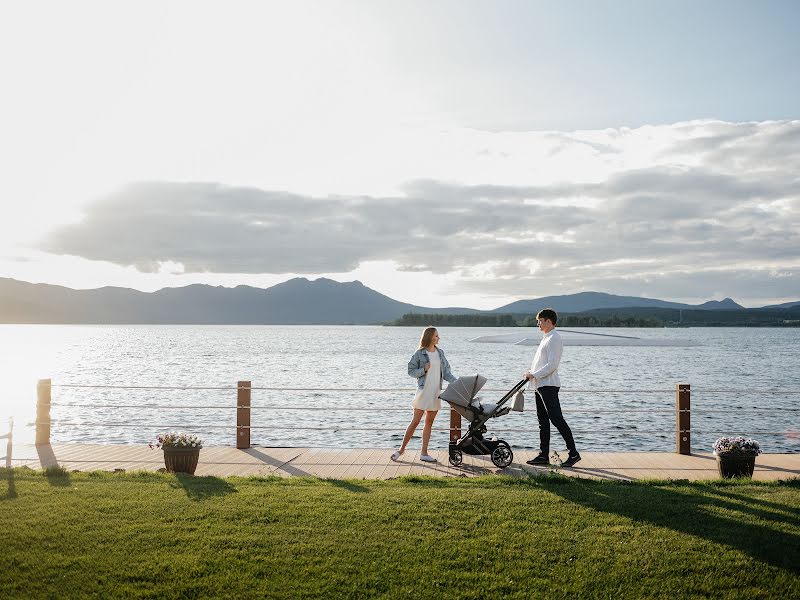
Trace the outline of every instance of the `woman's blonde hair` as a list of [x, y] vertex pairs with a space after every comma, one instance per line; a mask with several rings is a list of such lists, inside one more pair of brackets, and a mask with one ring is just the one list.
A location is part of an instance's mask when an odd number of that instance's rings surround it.
[[419, 349], [426, 348], [431, 344], [434, 334], [437, 330], [437, 328], [432, 326], [428, 326], [423, 332], [420, 341]]

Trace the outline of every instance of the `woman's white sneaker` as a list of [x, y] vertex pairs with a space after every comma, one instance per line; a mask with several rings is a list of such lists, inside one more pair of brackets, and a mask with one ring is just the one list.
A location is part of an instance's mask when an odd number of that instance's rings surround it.
[[401, 456], [401, 452], [397, 451], [395, 451], [390, 457], [392, 461], [397, 462], [398, 462]]
[[437, 462], [437, 459], [427, 454], [423, 454], [420, 456], [420, 460], [424, 462], [435, 463]]

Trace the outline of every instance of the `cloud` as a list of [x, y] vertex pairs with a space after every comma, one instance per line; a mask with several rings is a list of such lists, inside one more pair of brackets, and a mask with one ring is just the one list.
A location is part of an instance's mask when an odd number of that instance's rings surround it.
[[[708, 296], [713, 289], [731, 295], [734, 287], [747, 297], [796, 296], [800, 255], [800, 121], [756, 123], [694, 122], [656, 128], [539, 135], [538, 157], [554, 150], [554, 161], [591, 152], [594, 160], [605, 161], [605, 176], [586, 181], [577, 162], [575, 178], [528, 185], [472, 184], [426, 178], [407, 181], [395, 196], [309, 195], [212, 183], [143, 182], [131, 184], [86, 206], [84, 220], [56, 228], [39, 245], [44, 251], [133, 266], [144, 272], [157, 272], [164, 264], [181, 265], [186, 273], [345, 273], [368, 261], [394, 260], [400, 270], [458, 274], [456, 286], [461, 291], [525, 295], [525, 286], [536, 288], [543, 282], [575, 291], [590, 289], [631, 293]], [[492, 152], [506, 152], [501, 143]]]
[[699, 158], [703, 163], [715, 169], [733, 172], [744, 170], [758, 171], [765, 170], [787, 173], [796, 172], [800, 164], [800, 120], [792, 121], [772, 121], [754, 123], [701, 122], [676, 128], [676, 133], [682, 138], [662, 152], [662, 157], [674, 160], [679, 160], [691, 157]]

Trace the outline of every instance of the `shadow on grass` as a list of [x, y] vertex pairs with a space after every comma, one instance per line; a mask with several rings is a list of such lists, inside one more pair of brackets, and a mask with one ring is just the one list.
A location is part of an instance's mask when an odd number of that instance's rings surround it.
[[0, 501], [7, 500], [11, 500], [17, 498], [17, 495], [14, 478], [14, 473], [13, 469], [5, 468], [0, 468], [0, 481], [4, 481], [7, 482], [6, 490], [0, 497]]
[[211, 497], [222, 496], [238, 491], [236, 487], [224, 479], [211, 476], [196, 476], [180, 473], [175, 474], [175, 482], [170, 484], [174, 488], [182, 488], [190, 499], [197, 501], [204, 500]]
[[426, 487], [432, 487], [439, 488], [450, 487], [451, 482], [447, 479], [442, 477], [438, 477], [431, 475], [417, 475], [413, 474], [411, 475], [406, 475], [396, 478], [396, 481], [407, 484], [416, 485], [422, 485]]
[[60, 466], [52, 466], [44, 469], [43, 473], [50, 485], [58, 487], [69, 487], [71, 483], [69, 472], [64, 468]]
[[[771, 508], [780, 508], [784, 515], [758, 507], [758, 500], [721, 490], [713, 486], [688, 484], [692, 493], [679, 489], [674, 485], [644, 485], [634, 484], [622, 485], [575, 480], [571, 485], [546, 485], [548, 490], [573, 503], [602, 512], [616, 514], [638, 522], [670, 529], [738, 549], [756, 559], [795, 574], [800, 573], [800, 563], [796, 560], [800, 553], [800, 535], [780, 528], [778, 524], [797, 528], [797, 519], [785, 515], [798, 513], [792, 506], [773, 503]], [[785, 486], [796, 488], [797, 484]]]
[[[758, 517], [782, 523], [788, 523], [796, 527], [800, 528], [800, 510], [784, 505], [759, 499], [752, 498], [721, 489], [717, 489], [709, 487], [705, 490], [722, 498], [736, 503], [737, 510], [751, 514]], [[763, 507], [763, 510], [754, 509], [753, 506]]]
[[338, 487], [351, 492], [358, 493], [369, 493], [370, 489], [362, 485], [358, 484], [351, 480], [346, 480], [327, 479], [321, 480], [325, 483]]

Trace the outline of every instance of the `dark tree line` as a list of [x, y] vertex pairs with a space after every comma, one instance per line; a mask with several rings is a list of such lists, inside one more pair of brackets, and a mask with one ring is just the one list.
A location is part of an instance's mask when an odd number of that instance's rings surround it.
[[[558, 327], [634, 327], [638, 328], [653, 327], [713, 327], [717, 326], [754, 327], [800, 327], [800, 306], [787, 309], [684, 310], [655, 308], [599, 309], [585, 313], [559, 314]], [[398, 326], [426, 326], [491, 327], [537, 327], [535, 315], [479, 313], [471, 314], [425, 314], [409, 313], [388, 324]]]
[[518, 325], [512, 314], [425, 314], [409, 313], [404, 315], [400, 318], [390, 323], [390, 325], [403, 326], [426, 326], [430, 325], [437, 326], [507, 327], [514, 327]]
[[567, 315], [559, 319], [559, 326], [572, 327], [664, 327], [664, 322], [656, 318], [644, 318], [640, 317], [615, 315], [605, 318], [600, 318], [592, 316], [576, 315]]
[[[518, 319], [511, 314], [429, 314], [407, 313], [401, 318], [388, 324], [396, 326], [426, 326], [430, 325], [439, 326], [479, 327], [537, 327], [535, 316], [526, 316]], [[664, 322], [652, 318], [622, 317], [615, 315], [605, 318], [577, 315], [565, 315], [559, 318], [558, 326], [570, 327], [662, 327]]]

